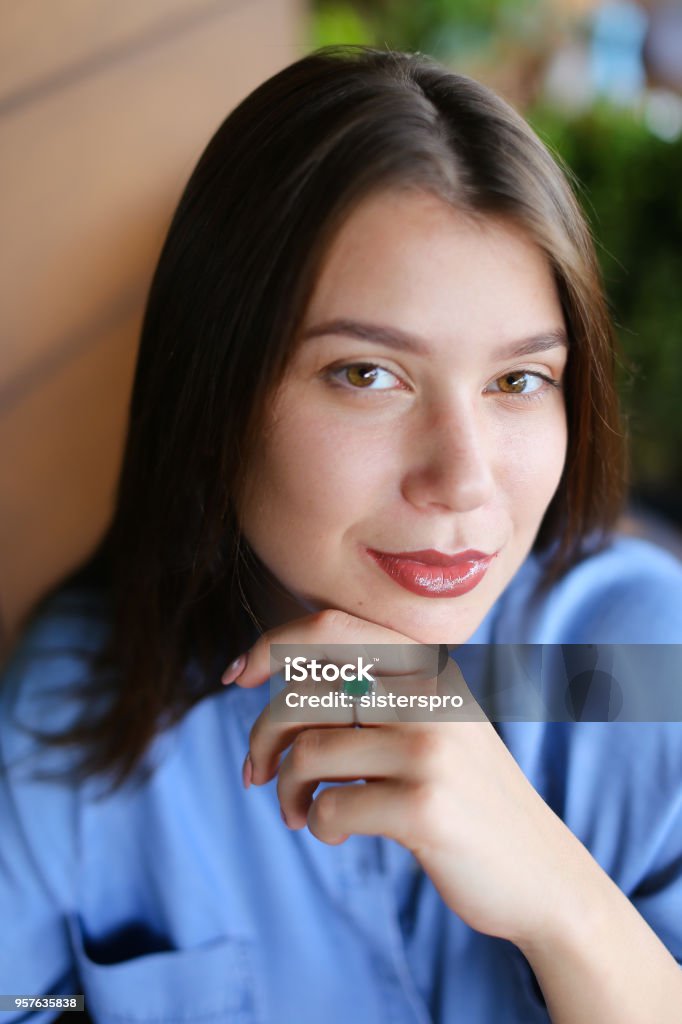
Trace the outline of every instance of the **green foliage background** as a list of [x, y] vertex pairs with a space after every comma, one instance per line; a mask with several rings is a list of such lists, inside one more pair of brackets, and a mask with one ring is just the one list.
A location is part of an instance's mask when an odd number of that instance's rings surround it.
[[[682, 524], [682, 136], [669, 143], [652, 134], [640, 113], [599, 103], [577, 117], [545, 105], [534, 105], [523, 112], [545, 143], [569, 166], [583, 207], [591, 224], [623, 355], [619, 384], [629, 426], [634, 490]], [[427, 53], [454, 67], [471, 73], [471, 63], [528, 57], [529, 47], [551, 46], [556, 27], [547, 16], [549, 6], [536, 0], [358, 0], [354, 3], [337, 0], [314, 0], [309, 47], [335, 43], [362, 43]]]
[[680, 496], [682, 467], [682, 136], [670, 144], [652, 135], [637, 115], [598, 105], [579, 118], [569, 119], [547, 109], [526, 114], [545, 142], [562, 156], [579, 180], [578, 193], [593, 229], [609, 299], [623, 351], [631, 365], [621, 376], [621, 392], [630, 423], [634, 477], [642, 490], [651, 491], [664, 487]]

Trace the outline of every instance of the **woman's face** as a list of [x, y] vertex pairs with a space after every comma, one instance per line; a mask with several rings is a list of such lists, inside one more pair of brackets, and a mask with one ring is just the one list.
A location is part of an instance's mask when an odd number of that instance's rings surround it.
[[[393, 190], [366, 199], [347, 219], [326, 254], [288, 370], [257, 453], [241, 509], [242, 533], [262, 563], [290, 597], [286, 601], [272, 592], [263, 610], [267, 626], [315, 610], [336, 607], [425, 643], [462, 643], [470, 637], [527, 556], [563, 470], [567, 436], [563, 391], [545, 380], [561, 381], [567, 356], [564, 319], [547, 259], [521, 230], [493, 218], [476, 225], [431, 194]], [[473, 551], [446, 567], [424, 564], [433, 561]]]

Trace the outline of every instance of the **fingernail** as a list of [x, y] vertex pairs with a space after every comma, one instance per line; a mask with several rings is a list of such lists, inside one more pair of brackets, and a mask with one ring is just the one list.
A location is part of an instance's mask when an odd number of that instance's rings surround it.
[[246, 665], [247, 658], [246, 654], [242, 654], [230, 663], [222, 675], [221, 679], [222, 685], [227, 685], [233, 682], [243, 671]]
[[287, 827], [288, 829], [288, 824], [286, 816], [283, 809], [281, 807], [280, 810], [282, 820]]
[[250, 752], [248, 752], [245, 759], [242, 772], [243, 785], [245, 789], [249, 788], [251, 784], [253, 771], [253, 767], [251, 759]]

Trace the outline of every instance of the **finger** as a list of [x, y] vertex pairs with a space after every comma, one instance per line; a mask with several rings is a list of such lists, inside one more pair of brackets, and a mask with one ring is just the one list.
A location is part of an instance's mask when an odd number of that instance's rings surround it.
[[297, 735], [290, 751], [281, 764], [278, 775], [277, 790], [279, 802], [290, 828], [301, 828], [306, 824], [308, 812], [315, 790], [321, 781], [350, 781], [362, 779], [380, 779], [400, 776], [405, 773], [406, 763], [404, 749], [394, 731], [383, 729], [310, 729]]
[[[234, 681], [240, 686], [250, 688], [260, 685], [272, 675], [270, 647], [274, 645], [310, 645], [309, 656], [333, 662], [335, 655], [333, 647], [345, 644], [386, 645], [385, 656], [390, 660], [392, 646], [397, 645], [392, 656], [397, 660], [399, 670], [404, 670], [405, 651], [400, 649], [414, 645], [415, 649], [428, 647], [392, 630], [336, 609], [328, 609], [284, 624], [262, 634], [248, 652], [236, 659], [223, 675], [224, 684]], [[242, 658], [245, 662], [242, 668]]]
[[[299, 734], [312, 728], [329, 728], [359, 724], [366, 726], [402, 723], [413, 724], [426, 721], [437, 722], [457, 720], [486, 720], [485, 715], [473, 699], [458, 667], [453, 661], [438, 680], [431, 680], [420, 686], [419, 695], [425, 690], [440, 697], [447, 691], [464, 697], [463, 711], [440, 704], [421, 711], [415, 703], [407, 709], [383, 704], [365, 705], [359, 700], [354, 706], [310, 709], [299, 718], [299, 713], [282, 713], [282, 705], [291, 688], [287, 688], [274, 697], [255, 722], [250, 735], [250, 746], [253, 784], [264, 785], [278, 772], [282, 753], [293, 743]], [[405, 697], [405, 691], [414, 691], [414, 686], [399, 682], [392, 684], [391, 691], [396, 697]], [[389, 697], [384, 681], [376, 683], [376, 698]]]
[[397, 677], [384, 677], [373, 693], [358, 700], [357, 717], [361, 724], [395, 720], [408, 723], [486, 720], [486, 716], [474, 698], [465, 681], [459, 667], [452, 659], [448, 659], [439, 674], [435, 678]]
[[405, 819], [410, 816], [410, 806], [417, 806], [418, 790], [401, 781], [382, 780], [355, 786], [332, 786], [322, 791], [313, 801], [308, 812], [307, 823], [310, 830], [319, 840], [330, 845], [337, 845], [353, 834], [380, 835], [406, 843], [407, 835]]
[[378, 680], [372, 694], [367, 694], [356, 701], [354, 711], [355, 719], [359, 725], [366, 726], [396, 723], [401, 720], [397, 709], [389, 703], [391, 693], [400, 693], [401, 686], [392, 679], [390, 685], [387, 679]]
[[325, 720], [323, 712], [315, 718], [311, 717], [304, 721], [284, 721], [274, 716], [271, 707], [272, 701], [260, 714], [252, 727], [249, 738], [249, 749], [252, 766], [252, 782], [256, 785], [265, 784], [277, 773], [282, 753], [291, 745], [300, 733], [314, 729], [336, 728], [345, 724], [347, 730], [354, 722], [352, 709], [339, 709], [329, 713], [329, 719]]

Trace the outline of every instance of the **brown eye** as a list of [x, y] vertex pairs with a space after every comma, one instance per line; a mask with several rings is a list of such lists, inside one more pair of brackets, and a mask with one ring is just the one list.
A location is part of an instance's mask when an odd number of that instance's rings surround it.
[[333, 368], [327, 368], [322, 375], [336, 386], [340, 386], [347, 391], [365, 391], [369, 394], [380, 393], [386, 393], [401, 390], [406, 390], [404, 384], [396, 374], [380, 365], [372, 363], [349, 363]]
[[496, 382], [503, 393], [511, 394], [523, 392], [527, 386], [528, 380], [527, 374], [523, 372], [509, 373], [497, 379]]
[[379, 368], [370, 364], [358, 364], [347, 367], [344, 371], [348, 380], [354, 387], [365, 388], [372, 384], [376, 380], [379, 370]]

